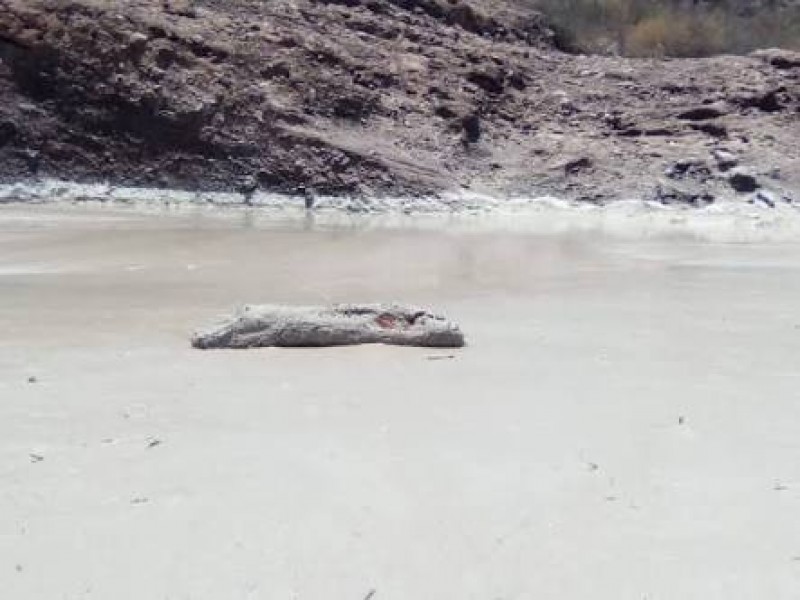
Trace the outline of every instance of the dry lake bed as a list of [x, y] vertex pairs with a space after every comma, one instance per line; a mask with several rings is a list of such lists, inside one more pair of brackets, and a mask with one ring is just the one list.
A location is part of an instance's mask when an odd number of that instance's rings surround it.
[[[486, 227], [487, 218], [321, 218], [253, 211], [11, 205], [0, 208], [0, 597], [10, 600], [365, 600], [594, 600], [797, 599], [800, 587], [800, 237], [740, 234], [693, 227], [609, 229], [533, 216], [527, 228], [516, 219]], [[200, 351], [189, 348], [190, 331], [243, 302], [314, 304], [387, 300], [437, 308], [461, 324], [470, 345], [455, 351], [372, 346], [306, 350]]]

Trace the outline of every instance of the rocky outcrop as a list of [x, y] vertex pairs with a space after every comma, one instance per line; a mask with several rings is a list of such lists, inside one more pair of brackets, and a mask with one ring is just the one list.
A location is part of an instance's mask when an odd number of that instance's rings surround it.
[[[305, 195], [423, 195], [461, 189], [493, 193], [550, 194], [599, 202], [622, 197], [651, 197], [663, 183], [665, 168], [689, 157], [709, 157], [715, 149], [733, 153], [741, 164], [780, 195], [795, 194], [800, 187], [800, 61], [795, 53], [770, 49], [747, 57], [721, 57], [698, 60], [639, 60], [562, 54], [553, 49], [547, 23], [524, 3], [491, 0], [304, 0], [259, 2], [251, 0], [0, 0], [0, 182], [43, 177], [210, 190], [273, 190]], [[703, 197], [736, 191], [719, 176], [697, 184]]]
[[231, 317], [207, 329], [197, 332], [192, 338], [192, 346], [201, 349], [224, 348], [285, 347], [319, 347], [353, 345], [375, 343], [409, 346], [456, 348], [465, 345], [464, 337], [458, 326], [442, 317], [420, 309], [390, 305], [337, 305], [329, 308], [309, 307], [291, 307], [267, 305], [250, 305], [242, 308]]

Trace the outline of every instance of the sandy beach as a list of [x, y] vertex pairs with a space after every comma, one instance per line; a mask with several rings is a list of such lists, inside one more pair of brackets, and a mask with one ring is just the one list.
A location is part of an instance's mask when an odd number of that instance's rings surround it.
[[[601, 231], [429, 226], [377, 226], [367, 218], [336, 222], [245, 211], [194, 212], [11, 205], [0, 208], [0, 598], [11, 600], [318, 600], [522, 600], [797, 599], [800, 595], [800, 242], [787, 239], [723, 240], [681, 233], [620, 236]], [[470, 344], [457, 352], [373, 346], [314, 350], [200, 351], [189, 348], [189, 333], [243, 302], [311, 303], [396, 301], [433, 307], [459, 322]]]

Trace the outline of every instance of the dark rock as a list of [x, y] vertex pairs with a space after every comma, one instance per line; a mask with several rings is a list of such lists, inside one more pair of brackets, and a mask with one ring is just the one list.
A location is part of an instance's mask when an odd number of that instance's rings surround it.
[[178, 59], [178, 53], [174, 48], [168, 47], [162, 47], [156, 51], [155, 58], [155, 63], [158, 68], [162, 70], [168, 70]]
[[755, 108], [764, 112], [770, 113], [782, 111], [785, 107], [781, 100], [780, 96], [785, 90], [781, 88], [768, 91], [745, 97], [739, 99], [739, 104], [745, 108]]
[[9, 121], [0, 121], [0, 148], [12, 142], [17, 136], [18, 132], [18, 128], [13, 122]]
[[643, 130], [635, 126], [630, 126], [630, 127], [618, 130], [618, 135], [622, 137], [640, 137], [644, 134]]
[[690, 179], [704, 183], [710, 179], [712, 175], [711, 170], [705, 161], [698, 159], [682, 159], [669, 166], [665, 171], [665, 175], [671, 179], [682, 180]]
[[771, 91], [755, 99], [754, 106], [765, 112], [777, 112], [783, 110], [785, 107], [779, 99], [778, 95], [781, 91]]
[[699, 131], [718, 139], [724, 139], [728, 137], [728, 131], [726, 127], [718, 123], [706, 122], [694, 122], [689, 125], [694, 130]]
[[442, 104], [435, 108], [435, 114], [440, 117], [446, 119], [450, 119], [454, 118], [459, 114], [452, 105]]
[[503, 75], [497, 71], [472, 71], [467, 76], [467, 80], [480, 88], [486, 92], [492, 94], [499, 94], [503, 92], [505, 85]]
[[198, 16], [197, 10], [192, 6], [191, 0], [165, 0], [164, 6], [166, 13], [187, 18], [196, 19]]
[[748, 193], [756, 191], [760, 186], [755, 176], [743, 170], [737, 169], [730, 173], [728, 177], [728, 182], [734, 190], [740, 193]]
[[333, 114], [335, 117], [349, 120], [359, 120], [364, 119], [372, 115], [377, 109], [379, 101], [377, 96], [364, 93], [353, 92], [355, 93], [346, 93], [333, 100]]
[[[362, 0], [316, 0], [321, 4], [328, 4], [339, 5], [349, 7], [356, 7], [362, 4]], [[383, 7], [377, 0], [376, 1], [370, 2], [370, 6]]]
[[30, 148], [22, 148], [20, 149], [15, 149], [14, 154], [23, 160], [30, 175], [38, 175], [41, 165], [41, 155], [40, 151]]
[[714, 202], [714, 196], [708, 191], [701, 188], [688, 187], [684, 187], [676, 185], [668, 185], [660, 184], [655, 189], [653, 199], [664, 204], [673, 205], [703, 206]]
[[709, 105], [710, 106], [703, 106], [691, 109], [683, 112], [678, 115], [678, 118], [685, 120], [696, 121], [708, 120], [718, 118], [727, 114], [727, 111], [721, 107]]
[[656, 123], [646, 123], [642, 126], [641, 131], [642, 135], [648, 137], [668, 137], [676, 135], [677, 133], [676, 129], [670, 126]]
[[751, 54], [755, 57], [763, 60], [777, 69], [800, 69], [800, 52], [774, 48], [772, 49], [759, 50]]
[[481, 137], [481, 118], [476, 114], [472, 114], [462, 118], [462, 126], [464, 131], [465, 139], [468, 143], [477, 143]]
[[483, 33], [489, 25], [484, 17], [468, 4], [462, 3], [458, 3], [449, 8], [447, 12], [446, 21], [449, 24], [458, 26], [467, 31], [475, 33]]
[[506, 79], [509, 85], [513, 88], [519, 91], [524, 91], [527, 87], [528, 84], [526, 78], [520, 73], [515, 72], [507, 75]]
[[282, 78], [289, 78], [291, 75], [291, 70], [288, 64], [282, 61], [278, 61], [267, 65], [261, 69], [261, 74], [265, 79]]
[[139, 32], [134, 32], [130, 37], [128, 41], [128, 48], [135, 53], [140, 54], [144, 51], [149, 40], [148, 36], [146, 34]]
[[593, 166], [593, 161], [587, 157], [582, 157], [568, 161], [564, 166], [564, 171], [566, 175], [576, 175], [592, 168]]

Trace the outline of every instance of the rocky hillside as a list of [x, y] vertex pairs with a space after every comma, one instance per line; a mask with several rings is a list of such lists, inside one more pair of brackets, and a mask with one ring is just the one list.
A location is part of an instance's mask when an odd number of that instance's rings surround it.
[[263, 189], [340, 194], [427, 194], [466, 188], [493, 193], [550, 193], [596, 201], [632, 196], [698, 203], [723, 195], [768, 190], [767, 200], [800, 196], [800, 55], [783, 50], [697, 60], [642, 60], [569, 55], [554, 51], [547, 22], [524, 3], [495, 0], [471, 4], [455, 0], [13, 0], [0, 0], [0, 181], [45, 177], [205, 189]]

